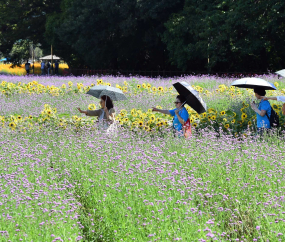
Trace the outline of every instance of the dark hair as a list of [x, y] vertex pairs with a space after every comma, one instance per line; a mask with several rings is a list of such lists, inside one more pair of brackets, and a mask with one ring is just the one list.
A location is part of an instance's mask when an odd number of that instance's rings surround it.
[[255, 89], [254, 87], [254, 92], [261, 96], [265, 96], [266, 94], [266, 92], [264, 88], [256, 87]]
[[181, 104], [182, 103], [184, 107], [185, 103], [184, 105], [183, 103], [187, 100], [186, 99], [185, 97], [181, 95], [177, 95], [177, 97], [176, 98], [180, 100]]
[[105, 102], [106, 100], [106, 106], [108, 110], [109, 110], [114, 107], [113, 102], [109, 96], [104, 95], [100, 98]]

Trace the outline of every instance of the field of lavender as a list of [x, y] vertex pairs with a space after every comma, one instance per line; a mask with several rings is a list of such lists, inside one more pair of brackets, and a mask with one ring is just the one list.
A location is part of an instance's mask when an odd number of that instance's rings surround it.
[[[147, 113], [149, 108], [159, 105], [166, 109], [172, 108], [176, 93], [170, 89], [172, 83], [184, 80], [199, 89], [210, 110], [205, 115], [212, 118], [207, 126], [196, 131], [193, 127], [193, 136], [189, 140], [173, 137], [169, 126], [159, 127], [159, 132], [149, 132], [140, 127], [135, 131], [126, 124], [125, 115], [117, 135], [104, 135], [98, 131], [93, 123], [74, 129], [71, 124], [61, 128], [47, 123], [61, 118], [49, 117], [43, 123], [39, 122], [41, 116], [30, 123], [40, 128], [18, 129], [26, 117], [40, 115], [46, 104], [57, 111], [54, 115], [77, 115], [81, 119], [85, 118], [77, 111], [76, 106], [87, 109], [90, 104], [97, 104], [98, 100], [84, 94], [84, 88], [80, 85], [91, 86], [97, 81], [99, 77], [30, 77], [0, 76], [0, 82], [4, 83], [0, 97], [0, 126], [0, 162], [0, 241], [259, 241], [285, 241], [285, 192], [284, 161], [285, 153], [284, 134], [267, 136], [261, 138], [254, 135], [254, 130], [249, 127], [240, 135], [236, 136], [223, 130], [223, 123], [219, 133], [210, 124], [231, 120], [230, 113], [220, 114], [224, 110], [243, 108], [236, 116], [247, 112], [247, 117], [239, 119], [244, 123], [248, 123], [252, 117], [247, 109], [247, 101], [252, 99], [252, 93], [247, 91], [230, 90], [229, 84], [235, 79], [210, 76], [163, 79], [112, 77], [103, 77], [103, 81], [112, 85], [126, 86], [127, 101], [114, 103], [119, 116], [132, 111], [144, 116], [137, 110]], [[274, 95], [283, 93], [285, 85], [275, 76], [264, 76], [264, 78], [279, 85], [278, 91], [269, 94]], [[78, 87], [69, 91], [62, 91], [62, 84], [68, 86], [69, 82]], [[144, 83], [156, 88], [151, 91], [140, 91]], [[38, 89], [38, 84], [27, 87], [23, 85], [34, 81], [47, 88]], [[17, 126], [8, 128], [12, 122]]]

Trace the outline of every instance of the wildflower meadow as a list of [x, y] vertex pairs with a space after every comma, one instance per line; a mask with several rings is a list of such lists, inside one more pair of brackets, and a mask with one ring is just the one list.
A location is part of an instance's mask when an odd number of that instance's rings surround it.
[[[221, 78], [213, 76], [190, 76], [175, 78], [119, 77], [71, 77], [11, 76], [1, 75], [0, 83], [0, 241], [271, 241], [285, 241], [285, 168], [284, 117], [281, 111], [281, 104], [275, 101], [269, 101], [280, 117], [280, 127], [262, 138], [256, 135], [256, 116], [249, 104], [255, 98], [252, 89], [240, 89], [229, 86], [236, 78]], [[192, 135], [189, 139], [173, 136], [171, 116], [152, 112], [152, 107], [173, 109], [177, 93], [172, 84], [184, 80], [198, 91], [209, 109], [200, 115], [186, 105], [192, 125]], [[94, 85], [110, 85], [121, 89], [129, 100], [114, 102], [118, 129], [116, 133], [106, 134], [97, 129], [96, 117], [88, 117], [78, 112], [77, 107], [92, 110], [100, 108], [99, 100], [85, 93]], [[277, 91], [267, 91], [268, 96], [285, 95], [285, 82], [274, 74], [260, 77], [275, 84]]]

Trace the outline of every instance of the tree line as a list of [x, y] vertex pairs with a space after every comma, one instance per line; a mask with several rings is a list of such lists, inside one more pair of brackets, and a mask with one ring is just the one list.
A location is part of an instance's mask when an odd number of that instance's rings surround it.
[[[50, 44], [56, 56], [61, 56], [71, 67], [97, 69], [168, 70], [223, 72], [259, 72], [272, 71], [285, 68], [285, 1], [279, 0], [168, 0], [60, 0], [56, 1], [38, 0], [0, 0], [0, 51], [5, 56], [9, 55], [16, 65], [25, 54], [25, 49], [28, 43], [40, 44], [45, 54], [50, 54]], [[16, 44], [21, 51], [10, 52]]]

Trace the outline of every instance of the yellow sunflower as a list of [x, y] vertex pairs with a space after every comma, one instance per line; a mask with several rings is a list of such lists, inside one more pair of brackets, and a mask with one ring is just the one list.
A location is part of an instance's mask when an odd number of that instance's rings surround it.
[[13, 122], [12, 121], [9, 125], [9, 126], [13, 131], [16, 127], [16, 124]]
[[51, 109], [47, 109], [46, 112], [49, 116], [52, 114], [52, 110]]
[[96, 105], [94, 104], [89, 104], [88, 106], [88, 110], [95, 110], [96, 109]]
[[247, 114], [246, 113], [242, 113], [242, 117], [241, 115], [242, 119], [246, 119], [247, 118]]
[[225, 124], [224, 126], [227, 130], [230, 126], [229, 124]]
[[221, 115], [225, 115], [226, 112], [225, 111], [221, 111], [220, 113]]
[[141, 119], [138, 123], [139, 126], [142, 127], [144, 123], [143, 122]]
[[272, 106], [273, 109], [278, 109], [278, 105], [274, 104]]
[[148, 118], [153, 122], [154, 122], [156, 118], [155, 119], [155, 115], [152, 115]]

